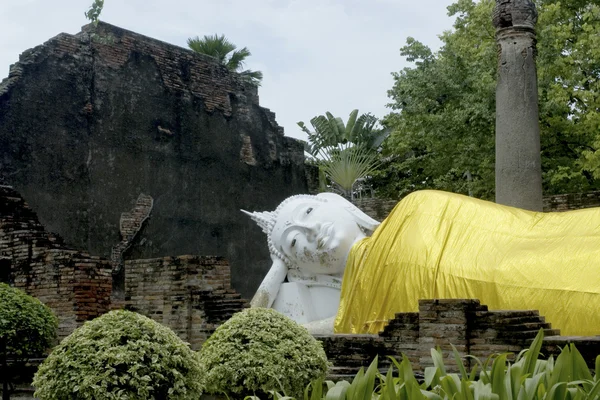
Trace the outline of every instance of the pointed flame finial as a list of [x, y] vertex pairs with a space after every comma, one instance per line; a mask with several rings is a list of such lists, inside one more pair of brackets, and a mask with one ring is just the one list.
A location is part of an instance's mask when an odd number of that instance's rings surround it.
[[241, 210], [242, 212], [251, 217], [251, 219], [255, 221], [263, 231], [265, 233], [269, 236], [275, 224], [276, 220], [276, 213], [271, 211], [257, 212], [249, 212], [245, 210]]

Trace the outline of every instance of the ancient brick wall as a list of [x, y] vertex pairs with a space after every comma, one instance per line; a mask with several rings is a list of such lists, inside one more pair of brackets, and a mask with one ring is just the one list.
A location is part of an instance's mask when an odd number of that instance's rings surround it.
[[317, 195], [320, 191], [319, 172], [318, 166], [311, 163], [305, 163], [305, 173], [307, 181], [307, 194]]
[[59, 319], [59, 338], [66, 336], [85, 321], [92, 319], [110, 310], [110, 301], [112, 289], [112, 275], [110, 261], [71, 249], [65, 245], [59, 237], [46, 231], [39, 222], [35, 214], [13, 188], [6, 186], [0, 186], [0, 253], [4, 266], [4, 280], [39, 299], [50, 307]]
[[[506, 311], [490, 311], [476, 300], [420, 300], [418, 313], [398, 313], [389, 323], [379, 335], [325, 335], [317, 337], [323, 344], [329, 359], [333, 365], [330, 374], [332, 378], [348, 377], [357, 372], [358, 368], [368, 366], [375, 356], [379, 357], [381, 367], [385, 369], [389, 364], [388, 355], [400, 359], [403, 353], [408, 357], [415, 371], [423, 372], [424, 368], [433, 365], [430, 350], [439, 346], [443, 352], [443, 360], [449, 371], [459, 371], [450, 346], [454, 345], [461, 356], [472, 355], [483, 361], [489, 356], [496, 353], [512, 352], [513, 356], [529, 346], [541, 328], [546, 336], [542, 351], [546, 356], [559, 353], [561, 348], [573, 341], [584, 356], [590, 367], [594, 366], [595, 358], [600, 352], [600, 337], [563, 337], [558, 330], [552, 328], [536, 310]], [[470, 358], [463, 358], [465, 366], [470, 367], [473, 362]]]
[[[68, 248], [59, 237], [45, 230], [30, 207], [14, 189], [8, 186], [0, 186], [0, 276], [2, 280], [24, 290], [49, 306], [59, 318], [59, 338], [65, 337], [85, 321], [92, 319], [112, 309], [126, 308], [150, 317], [169, 327], [196, 349], [222, 323], [247, 306], [247, 302], [231, 286], [231, 274], [228, 262], [223, 257], [184, 256], [126, 261], [123, 266], [122, 275], [124, 282], [123, 292], [116, 296], [112, 289], [113, 281], [113, 266], [109, 260], [94, 256]], [[125, 237], [133, 236], [151, 207], [151, 200], [141, 195], [133, 210], [125, 215], [122, 226]]]
[[595, 207], [600, 207], [600, 191], [595, 191], [597, 192], [582, 193], [548, 196], [544, 197], [544, 211], [563, 211], [572, 210]]
[[247, 85], [213, 58], [101, 22], [95, 30], [88, 26], [76, 35], [60, 34], [42, 45], [24, 52], [10, 70], [9, 77], [0, 83], [0, 180], [15, 187], [32, 206], [47, 229], [58, 234], [71, 246], [110, 259], [114, 248], [122, 239], [120, 232], [121, 214], [130, 210], [141, 192], [153, 198], [152, 216], [126, 246], [125, 259], [152, 258], [183, 254], [207, 254], [224, 256], [231, 262], [233, 286], [247, 297], [251, 296], [271, 265], [264, 234], [240, 209], [253, 211], [274, 209], [284, 198], [307, 191], [302, 143], [285, 136], [276, 122], [274, 113], [260, 106], [256, 88]]
[[[115, 27], [101, 22], [95, 29], [92, 25], [86, 25], [77, 37], [92, 41], [95, 60], [100, 65], [116, 70], [124, 68], [131, 60], [132, 53], [136, 53], [140, 56], [152, 57], [158, 69], [162, 81], [167, 90], [178, 92], [189, 98], [196, 97], [203, 100], [205, 111], [212, 112], [219, 110], [226, 116], [231, 116], [233, 112], [231, 101], [231, 93], [243, 93], [257, 103], [258, 99], [257, 89], [252, 86], [243, 84], [235, 74], [231, 74], [224, 66], [214, 62], [212, 58], [204, 55], [200, 55], [185, 49], [129, 31]], [[66, 53], [72, 53], [73, 49], [68, 44], [65, 48]], [[247, 108], [242, 110], [248, 118], [251, 110]], [[168, 130], [167, 134], [175, 134], [167, 127], [160, 127]], [[132, 87], [136, 91], [142, 88]]]
[[386, 218], [398, 202], [397, 200], [382, 199], [376, 198], [362, 198], [353, 200], [353, 203], [360, 209], [372, 218], [381, 221]]
[[125, 252], [127, 251], [142, 228], [144, 223], [150, 216], [153, 206], [153, 197], [144, 194], [140, 194], [132, 211], [122, 213], [119, 225], [121, 237], [121, 241], [111, 249], [111, 262], [113, 267], [113, 271], [118, 272], [123, 265]]
[[236, 313], [247, 307], [247, 301], [231, 288], [231, 280], [230, 269], [227, 261], [219, 257], [180, 256], [155, 259], [126, 261], [125, 266], [125, 301], [123, 306], [127, 309], [141, 313], [171, 328], [185, 341], [189, 342], [196, 351], [216, 328]]
[[[559, 212], [587, 208], [600, 207], [600, 192], [588, 192], [590, 193], [567, 194], [561, 195], [545, 196], [543, 199], [543, 206], [544, 212]], [[381, 221], [387, 217], [399, 200], [394, 200], [375, 198], [354, 199], [353, 203], [368, 215], [377, 220]]]

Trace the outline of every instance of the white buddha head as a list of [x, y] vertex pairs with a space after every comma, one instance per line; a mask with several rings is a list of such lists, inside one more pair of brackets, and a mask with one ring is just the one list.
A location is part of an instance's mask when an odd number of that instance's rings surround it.
[[252, 217], [268, 236], [268, 244], [272, 257], [281, 260], [290, 268], [313, 274], [339, 274], [343, 272], [349, 252], [355, 242], [371, 234], [379, 224], [341, 196], [331, 193], [322, 193], [318, 195], [298, 195], [287, 198], [272, 212], [244, 212]]

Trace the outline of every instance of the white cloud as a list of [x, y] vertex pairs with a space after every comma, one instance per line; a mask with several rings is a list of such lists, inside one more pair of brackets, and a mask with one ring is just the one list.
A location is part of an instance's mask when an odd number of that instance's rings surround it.
[[[355, 108], [381, 116], [386, 114], [387, 92], [393, 83], [390, 73], [401, 69], [407, 63], [398, 53], [409, 35], [435, 48], [440, 46], [436, 36], [451, 27], [452, 19], [446, 16], [446, 8], [453, 0], [370, 0], [106, 0], [101, 20], [184, 47], [188, 37], [222, 32], [240, 47], [246, 46], [254, 53], [247, 63], [247, 68], [262, 70], [266, 76], [259, 92], [262, 105], [276, 112], [279, 124], [283, 126], [288, 136], [303, 137], [295, 122], [302, 120], [306, 122], [315, 115], [329, 111], [344, 118]], [[19, 53], [43, 42], [61, 32], [77, 33], [87, 21], [83, 15], [93, 0], [0, 0], [0, 78], [7, 76], [9, 65], [17, 61]]]

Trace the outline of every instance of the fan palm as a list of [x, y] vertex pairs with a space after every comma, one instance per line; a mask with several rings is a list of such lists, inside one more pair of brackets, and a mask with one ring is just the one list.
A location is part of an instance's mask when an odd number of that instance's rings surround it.
[[231, 71], [239, 73], [243, 80], [256, 86], [260, 86], [263, 76], [262, 71], [243, 70], [244, 60], [251, 55], [250, 51], [245, 47], [241, 49], [237, 50], [237, 46], [231, 42], [223, 35], [213, 35], [204, 35], [202, 39], [198, 37], [188, 39], [187, 44], [190, 49], [198, 53], [207, 55], [215, 58], [223, 65]]
[[308, 136], [307, 152], [318, 160], [320, 168], [333, 183], [341, 194], [348, 198], [352, 198], [354, 185], [356, 181], [370, 175], [378, 165], [378, 159], [376, 150], [388, 135], [388, 130], [380, 130], [375, 127], [377, 119], [369, 113], [358, 116], [358, 110], [354, 109], [350, 114], [346, 124], [338, 117], [334, 117], [330, 112], [312, 118], [310, 122], [314, 129], [314, 133], [310, 131], [302, 121], [297, 123]]

